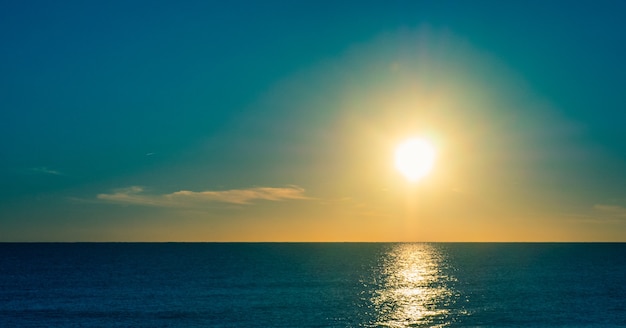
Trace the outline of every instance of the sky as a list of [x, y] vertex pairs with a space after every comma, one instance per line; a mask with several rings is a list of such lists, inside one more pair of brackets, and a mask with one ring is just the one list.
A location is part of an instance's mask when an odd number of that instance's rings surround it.
[[[0, 241], [437, 241], [626, 241], [626, 92], [626, 4], [620, 1], [382, 1], [69, 1], [3, 1], [0, 9]], [[432, 172], [418, 181], [408, 181], [394, 167], [394, 151], [405, 139], [418, 136], [430, 141], [437, 154]]]

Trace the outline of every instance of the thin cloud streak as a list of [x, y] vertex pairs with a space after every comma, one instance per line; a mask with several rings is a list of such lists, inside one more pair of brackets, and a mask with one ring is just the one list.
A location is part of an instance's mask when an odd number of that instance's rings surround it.
[[97, 199], [104, 201], [113, 203], [165, 207], [184, 207], [217, 202], [224, 203], [242, 205], [246, 205], [258, 200], [274, 201], [311, 199], [304, 195], [305, 190], [297, 186], [279, 187], [256, 187], [244, 189], [235, 189], [219, 191], [197, 191], [182, 190], [167, 194], [155, 195], [145, 194], [143, 188], [138, 186], [131, 187], [117, 190], [113, 193], [108, 194], [104, 193], [97, 195]]
[[626, 220], [626, 207], [616, 205], [596, 204], [598, 205], [594, 205], [594, 209], [614, 219]]
[[50, 169], [46, 167], [37, 167], [29, 169], [31, 172], [44, 174], [53, 175], [62, 175], [64, 174], [60, 172], [55, 170]]

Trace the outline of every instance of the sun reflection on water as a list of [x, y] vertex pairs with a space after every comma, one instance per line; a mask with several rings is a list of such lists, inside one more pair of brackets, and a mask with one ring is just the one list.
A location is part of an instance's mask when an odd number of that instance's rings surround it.
[[455, 279], [445, 273], [446, 264], [443, 256], [437, 248], [428, 244], [397, 244], [392, 247], [386, 255], [380, 268], [380, 275], [382, 280], [378, 284], [379, 288], [373, 293], [371, 301], [377, 313], [377, 322], [372, 326], [383, 327], [443, 327], [450, 324], [450, 309], [457, 297], [449, 285]]

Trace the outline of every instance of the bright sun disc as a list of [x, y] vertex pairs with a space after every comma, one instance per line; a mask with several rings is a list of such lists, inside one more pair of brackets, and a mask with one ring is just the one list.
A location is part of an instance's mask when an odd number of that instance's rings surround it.
[[395, 157], [395, 166], [409, 181], [416, 181], [427, 175], [433, 168], [435, 160], [435, 149], [429, 141], [421, 138], [413, 138], [405, 141], [396, 148]]

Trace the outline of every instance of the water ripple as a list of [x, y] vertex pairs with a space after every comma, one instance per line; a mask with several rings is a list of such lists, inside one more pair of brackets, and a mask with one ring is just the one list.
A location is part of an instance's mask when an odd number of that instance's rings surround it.
[[371, 301], [377, 313], [377, 321], [370, 327], [443, 327], [450, 324], [450, 310], [458, 297], [449, 284], [455, 281], [455, 278], [446, 273], [447, 266], [444, 256], [441, 251], [429, 244], [396, 244], [391, 247], [379, 266], [381, 280], [378, 289], [373, 293]]

